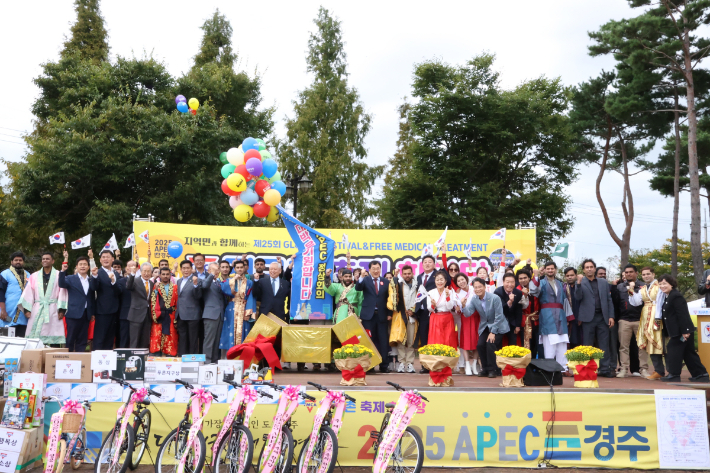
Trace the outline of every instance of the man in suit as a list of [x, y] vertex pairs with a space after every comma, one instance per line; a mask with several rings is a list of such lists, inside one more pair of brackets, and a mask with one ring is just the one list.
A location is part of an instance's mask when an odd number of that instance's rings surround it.
[[217, 363], [220, 357], [219, 350], [219, 339], [221, 332], [225, 303], [225, 296], [222, 290], [221, 283], [218, 277], [221, 269], [217, 263], [211, 263], [208, 268], [209, 274], [201, 283], [204, 302], [204, 310], [202, 316], [202, 320], [204, 327], [204, 332], [203, 351], [206, 357], [207, 363]]
[[[60, 288], [68, 290], [68, 307], [65, 315], [67, 326], [66, 346], [70, 352], [85, 352], [87, 344], [89, 321], [95, 313], [95, 297], [96, 283], [95, 279], [89, 276], [89, 257], [79, 256], [76, 262], [77, 275], [66, 276], [66, 271], [69, 263], [62, 264], [62, 270], [59, 274], [57, 283]], [[97, 273], [99, 268], [94, 268], [92, 272]]]
[[140, 268], [140, 274], [136, 277], [136, 272], [135, 267], [126, 282], [126, 291], [131, 292], [131, 297], [130, 308], [127, 317], [129, 322], [130, 348], [150, 348], [150, 333], [152, 323], [150, 297], [154, 284], [151, 278], [153, 269], [151, 264], [146, 262]]
[[202, 286], [198, 277], [192, 274], [192, 264], [187, 260], [183, 260], [180, 265], [182, 276], [177, 282], [178, 296], [176, 321], [177, 319], [178, 343], [178, 356], [198, 353], [199, 347], [199, 328], [202, 315], [202, 308], [201, 304], [202, 294]]
[[614, 377], [614, 367], [610, 367], [610, 327], [614, 327], [614, 305], [612, 300], [610, 286], [606, 279], [596, 278], [596, 265], [593, 260], [587, 259], [582, 263], [584, 276], [579, 275], [578, 280], [579, 287], [575, 292], [575, 297], [580, 303], [579, 312], [579, 319], [582, 323], [584, 343], [591, 346], [596, 337], [598, 347], [605, 352], [600, 364], [599, 376]]
[[389, 296], [388, 287], [389, 282], [381, 276], [381, 263], [373, 260], [369, 264], [370, 276], [365, 271], [355, 286], [355, 290], [363, 292], [363, 300], [360, 312], [360, 317], [363, 327], [371, 332], [371, 337], [381, 356], [380, 373], [388, 373], [389, 336], [388, 331], [391, 312], [386, 308]]
[[130, 310], [132, 293], [126, 287], [128, 276], [135, 273], [136, 263], [135, 261], [131, 260], [126, 265], [125, 275], [117, 283], [121, 292], [120, 308], [116, 341], [116, 346], [119, 348], [129, 348], [130, 344], [130, 323], [128, 319], [128, 314]]
[[495, 351], [501, 349], [504, 334], [510, 332], [510, 328], [504, 314], [500, 297], [486, 291], [487, 282], [477, 277], [473, 281], [474, 296], [470, 297], [463, 309], [463, 315], [468, 318], [475, 312], [479, 312], [480, 320], [478, 331], [479, 337], [477, 349], [481, 361], [482, 369], [476, 376], [495, 378], [498, 372]]
[[[112, 251], [104, 249], [100, 252], [99, 259], [101, 266], [96, 273], [92, 272], [92, 277], [96, 279], [96, 310], [93, 342], [92, 347], [93, 350], [109, 350], [113, 349], [113, 341], [115, 337], [115, 326], [119, 311], [120, 301], [120, 287], [116, 284], [121, 275], [114, 271], [112, 267], [114, 256]], [[93, 258], [93, 253], [89, 249], [89, 257]]]
[[[428, 344], [429, 323], [430, 313], [428, 307], [426, 307], [426, 300], [417, 303], [415, 307], [415, 316], [419, 323], [418, 332], [419, 348]], [[437, 287], [434, 279], [435, 265], [436, 265], [435, 258], [431, 255], [426, 255], [422, 260], [423, 271], [425, 272], [417, 276], [417, 287], [424, 286], [427, 293]], [[450, 287], [451, 283], [451, 279], [449, 273], [444, 271], [446, 279], [446, 287]], [[429, 370], [422, 368], [419, 373], [428, 373]]]
[[520, 336], [520, 342], [523, 342], [522, 312], [523, 308], [522, 304], [523, 292], [516, 288], [515, 276], [511, 273], [506, 273], [503, 278], [503, 285], [494, 290], [494, 294], [501, 299], [503, 311], [510, 328], [508, 335], [508, 345], [518, 345], [522, 346], [522, 343], [517, 343]]
[[254, 281], [254, 292], [257, 299], [260, 303], [259, 310], [259, 314], [267, 314], [271, 313], [288, 323], [289, 319], [286, 313], [286, 301], [290, 295], [290, 282], [280, 277], [281, 273], [281, 265], [275, 262], [270, 264], [269, 269], [268, 277], [263, 275]]

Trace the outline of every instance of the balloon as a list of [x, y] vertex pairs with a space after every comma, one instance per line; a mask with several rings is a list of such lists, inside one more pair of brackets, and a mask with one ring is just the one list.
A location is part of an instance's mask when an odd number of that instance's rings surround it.
[[229, 196], [237, 195], [239, 193], [230, 189], [227, 183], [227, 179], [224, 179], [221, 185], [221, 188], [224, 193]]
[[263, 175], [267, 178], [271, 178], [277, 171], [278, 165], [274, 160], [270, 159], [265, 159], [262, 163], [262, 169]]
[[287, 188], [285, 184], [281, 181], [276, 181], [270, 184], [271, 189], [274, 189], [278, 191], [282, 197], [285, 195]]
[[270, 208], [270, 211], [266, 218], [267, 222], [275, 222], [279, 217], [279, 212], [278, 208], [274, 206]]
[[258, 203], [254, 204], [253, 209], [254, 215], [260, 218], [264, 218], [268, 215], [270, 211], [270, 207], [264, 202], [256, 202]]
[[272, 156], [270, 152], [266, 150], [260, 150], [259, 152], [261, 156], [262, 160], [262, 161], [268, 159], [272, 159]]
[[239, 196], [230, 196], [229, 201], [230, 206], [234, 209], [235, 208], [238, 206], [243, 204]]
[[258, 145], [258, 149], [259, 151], [264, 150], [266, 149], [266, 145], [263, 139], [256, 139]]
[[228, 163], [227, 154], [227, 152], [223, 152], [221, 153], [220, 154], [220, 158], [219, 156], [220, 161], [223, 165]]
[[264, 202], [270, 206], [275, 206], [279, 204], [281, 199], [281, 194], [276, 190], [274, 189], [270, 189], [264, 193]]
[[[257, 193], [259, 196], [263, 197], [265, 192], [269, 190], [271, 188], [268, 182], [264, 180], [259, 180], [256, 184], [254, 189]], [[256, 216], [256, 211], [255, 214]]]
[[180, 242], [176, 241], [172, 241], [168, 246], [167, 248], [169, 256], [176, 259], [180, 257], [182, 254], [183, 250], [183, 246]]
[[257, 140], [253, 138], [249, 137], [243, 141], [242, 145], [242, 149], [245, 153], [249, 150], [258, 150], [259, 148]]
[[253, 210], [252, 207], [248, 205], [242, 204], [234, 209], [234, 216], [236, 220], [243, 223], [249, 221], [253, 214]]
[[[260, 176], [262, 173], [262, 164], [260, 160], [256, 158], [252, 158], [246, 161], [246, 168], [249, 173], [253, 176]], [[245, 156], [246, 158], [246, 153]]]
[[272, 184], [277, 181], [281, 181], [281, 176], [280, 172], [277, 171], [272, 177], [268, 179], [269, 183]]
[[190, 109], [190, 113], [194, 116], [196, 115], [197, 111], [194, 109]]
[[246, 165], [242, 164], [236, 167], [234, 172], [243, 175], [247, 180], [251, 178], [250, 174], [247, 170]]
[[249, 150], [244, 153], [244, 160], [245, 162], [252, 158], [258, 159], [261, 163], [262, 157], [258, 150]]
[[238, 192], [243, 192], [246, 188], [246, 181], [242, 175], [237, 173], [229, 175], [227, 179], [227, 184], [229, 188], [233, 191]]
[[229, 163], [234, 165], [235, 167], [240, 165], [244, 163], [244, 154], [237, 148], [230, 148], [227, 152], [227, 159]]
[[259, 197], [255, 191], [251, 189], [247, 189], [240, 194], [240, 197], [243, 203], [247, 205], [253, 205], [259, 201]]
[[188, 102], [188, 104], [191, 109], [196, 110], [198, 109], [200, 105], [199, 100], [195, 98], [191, 98]]
[[185, 96], [181, 95], [178, 95], [175, 99], [176, 104], [179, 104], [181, 102], [186, 102], [186, 100]]
[[184, 102], [179, 102], [177, 105], [177, 110], [183, 113], [187, 113], [189, 109], [186, 103]]
[[247, 188], [253, 190], [255, 189], [256, 184], [257, 180], [252, 177], [248, 182], [247, 180]]
[[224, 164], [221, 169], [221, 174], [223, 178], [228, 179], [229, 175], [233, 173], [235, 169], [235, 166], [231, 164]]

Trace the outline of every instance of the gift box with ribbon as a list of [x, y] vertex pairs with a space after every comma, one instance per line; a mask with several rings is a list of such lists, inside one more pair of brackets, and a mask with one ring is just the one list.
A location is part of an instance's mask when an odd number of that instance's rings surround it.
[[343, 344], [348, 340], [355, 336], [359, 343], [370, 349], [373, 353], [369, 367], [365, 368], [366, 372], [369, 368], [379, 365], [382, 361], [381, 355], [375, 346], [367, 332], [362, 325], [359, 318], [351, 315], [333, 326], [332, 329], [339, 341]]
[[256, 364], [265, 358], [268, 365], [272, 368], [281, 368], [280, 360], [274, 349], [275, 336], [269, 337], [265, 337], [258, 333], [254, 341], [249, 341], [233, 347], [227, 351], [227, 359], [233, 359], [238, 358], [246, 363], [255, 360]]
[[568, 361], [568, 366], [574, 375], [574, 386], [582, 388], [599, 388], [597, 377], [598, 364], [596, 360], [592, 359], [587, 361]]
[[[272, 337], [276, 337], [280, 332], [283, 327], [288, 327], [288, 324], [273, 314], [269, 313], [268, 315], [260, 315], [244, 341], [247, 342], [254, 342], [259, 334], [267, 338]], [[245, 363], [247, 366], [249, 363]]]
[[527, 353], [524, 357], [512, 357], [496, 356], [496, 365], [502, 369], [502, 382], [499, 386], [506, 387], [521, 387], [525, 386], [523, 379], [525, 375], [527, 366], [528, 366], [531, 360], [531, 354]]
[[284, 362], [325, 363], [330, 363], [332, 351], [331, 343], [332, 333], [330, 326], [291, 325], [282, 328], [282, 358]]

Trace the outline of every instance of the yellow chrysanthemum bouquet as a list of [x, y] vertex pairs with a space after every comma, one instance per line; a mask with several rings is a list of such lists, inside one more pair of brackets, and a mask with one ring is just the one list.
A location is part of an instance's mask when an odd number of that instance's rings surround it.
[[348, 344], [334, 350], [333, 356], [336, 366], [342, 373], [341, 385], [350, 386], [363, 386], [367, 385], [365, 381], [366, 371], [370, 368], [371, 362], [374, 352], [369, 348], [361, 344]]
[[521, 358], [532, 353], [529, 349], [515, 345], [511, 346], [509, 345], [495, 352], [496, 356], [504, 357], [509, 358]]
[[531, 359], [531, 352], [529, 349], [515, 345], [509, 345], [495, 352], [496, 358], [496, 365], [502, 369], [502, 387], [523, 387], [524, 383], [523, 378]]
[[374, 352], [370, 349], [360, 344], [356, 345], [346, 345], [340, 348], [334, 350], [333, 355], [333, 359], [359, 358], [363, 356], [373, 357]]
[[452, 369], [458, 364], [459, 352], [457, 349], [447, 345], [439, 344], [430, 344], [418, 349], [420, 362], [424, 368], [428, 369], [430, 377], [429, 386], [445, 387], [452, 386], [454, 383], [452, 376]]
[[604, 351], [591, 346], [579, 346], [567, 351], [565, 355], [568, 361], [568, 367], [574, 375], [574, 387], [594, 388], [598, 388], [597, 371], [599, 365], [598, 360], [602, 359], [604, 355]]

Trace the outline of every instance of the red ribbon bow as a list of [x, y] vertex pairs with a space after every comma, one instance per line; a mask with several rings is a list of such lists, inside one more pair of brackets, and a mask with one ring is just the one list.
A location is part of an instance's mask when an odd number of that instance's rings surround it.
[[348, 345], [356, 345], [360, 343], [360, 342], [357, 336], [353, 336], [351, 337], [342, 343], [343, 346]]
[[354, 378], [365, 378], [366, 374], [364, 370], [361, 365], [357, 365], [354, 370], [342, 370], [342, 376], [344, 380], [349, 381]]
[[505, 376], [513, 375], [514, 376], [518, 379], [522, 379], [526, 373], [526, 369], [524, 368], [516, 368], [509, 364], [506, 364], [506, 365], [502, 372], [502, 375]]
[[598, 365], [595, 360], [591, 360], [585, 365], [576, 365], [575, 367], [578, 373], [574, 375], [574, 381], [584, 381], [588, 380], [592, 381], [597, 380], [597, 373]]
[[435, 384], [439, 384], [451, 377], [452, 371], [451, 367], [446, 367], [439, 371], [430, 371], [430, 377]]
[[239, 357], [247, 366], [256, 356], [257, 362], [266, 357], [269, 367], [282, 369], [279, 358], [276, 354], [273, 345], [277, 337], [265, 337], [259, 334], [254, 342], [246, 342], [239, 345], [235, 346], [228, 350], [227, 355], [227, 359], [233, 359]]

